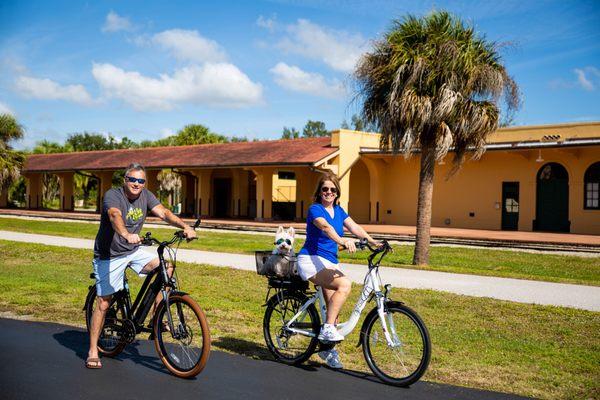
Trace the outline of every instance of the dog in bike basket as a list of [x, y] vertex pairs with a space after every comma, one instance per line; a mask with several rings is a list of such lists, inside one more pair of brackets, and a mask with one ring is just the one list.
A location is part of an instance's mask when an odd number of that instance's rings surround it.
[[290, 278], [297, 275], [296, 262], [296, 257], [293, 249], [295, 232], [293, 227], [286, 229], [279, 225], [274, 242], [275, 247], [272, 252], [256, 251], [256, 259], [257, 273], [260, 275], [272, 276], [280, 278]]

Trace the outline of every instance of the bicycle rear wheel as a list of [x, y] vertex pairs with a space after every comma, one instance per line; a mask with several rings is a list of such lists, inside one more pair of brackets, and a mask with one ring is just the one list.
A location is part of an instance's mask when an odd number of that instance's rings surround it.
[[408, 386], [420, 379], [425, 372], [429, 364], [431, 348], [430, 339], [426, 326], [418, 315], [412, 309], [397, 303], [388, 305], [384, 318], [393, 343], [389, 345], [383, 332], [381, 321], [377, 312], [370, 313], [364, 323], [366, 328], [362, 335], [363, 352], [368, 365], [375, 375], [384, 382], [397, 386]]
[[293, 323], [291, 327], [308, 331], [314, 333], [313, 337], [292, 332], [284, 328], [287, 323], [300, 309], [308, 299], [305, 295], [297, 292], [284, 292], [272, 296], [267, 303], [263, 323], [263, 331], [267, 347], [276, 359], [287, 364], [299, 364], [307, 360], [314, 353], [318, 343], [317, 335], [320, 329], [320, 318], [314, 305], [310, 305], [302, 315]]
[[[113, 295], [110, 305], [106, 313], [103, 327], [100, 333], [98, 344], [98, 351], [102, 354], [109, 357], [113, 357], [121, 353], [127, 344], [123, 337], [123, 332], [122, 323], [125, 319], [125, 311], [117, 296]], [[85, 310], [86, 326], [89, 334], [91, 327], [91, 320], [93, 313], [97, 306], [97, 294], [95, 285], [90, 288], [87, 296]]]
[[153, 329], [156, 350], [163, 363], [174, 375], [184, 378], [194, 377], [202, 371], [207, 363], [210, 351], [210, 336], [208, 324], [204, 313], [197, 303], [189, 296], [185, 294], [174, 294], [169, 296], [169, 310], [173, 321], [174, 333], [170, 329], [165, 301], [161, 302], [156, 312]]

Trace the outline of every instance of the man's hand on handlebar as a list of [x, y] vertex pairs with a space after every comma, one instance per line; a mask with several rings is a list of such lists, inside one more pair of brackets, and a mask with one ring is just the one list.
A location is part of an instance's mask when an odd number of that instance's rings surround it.
[[142, 240], [138, 234], [133, 233], [129, 233], [124, 236], [124, 237], [129, 244], [137, 244], [141, 243]]
[[183, 232], [184, 235], [188, 242], [194, 239], [197, 239], [197, 235], [195, 231], [192, 227], [186, 227]]

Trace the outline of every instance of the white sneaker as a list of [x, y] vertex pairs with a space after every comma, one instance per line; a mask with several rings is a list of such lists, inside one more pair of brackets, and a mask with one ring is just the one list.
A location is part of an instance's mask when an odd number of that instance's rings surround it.
[[337, 330], [334, 325], [324, 324], [320, 331], [318, 336], [318, 340], [325, 342], [338, 342], [344, 340], [344, 336], [341, 335]]
[[343, 368], [343, 365], [340, 360], [339, 357], [337, 350], [333, 349], [330, 350], [318, 352], [319, 357], [326, 362], [327, 365], [331, 368], [335, 369], [339, 369]]

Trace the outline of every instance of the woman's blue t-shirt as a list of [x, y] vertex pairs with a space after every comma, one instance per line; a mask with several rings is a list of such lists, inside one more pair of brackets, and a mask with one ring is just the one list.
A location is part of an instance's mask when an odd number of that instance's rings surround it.
[[334, 205], [334, 214], [333, 219], [322, 204], [316, 203], [309, 207], [307, 217], [306, 240], [304, 245], [298, 254], [301, 255], [318, 255], [334, 263], [338, 263], [337, 255], [338, 249], [338, 245], [321, 230], [313, 224], [314, 219], [320, 217], [324, 218], [335, 230], [339, 236], [343, 236], [343, 224], [348, 215], [339, 205]]

